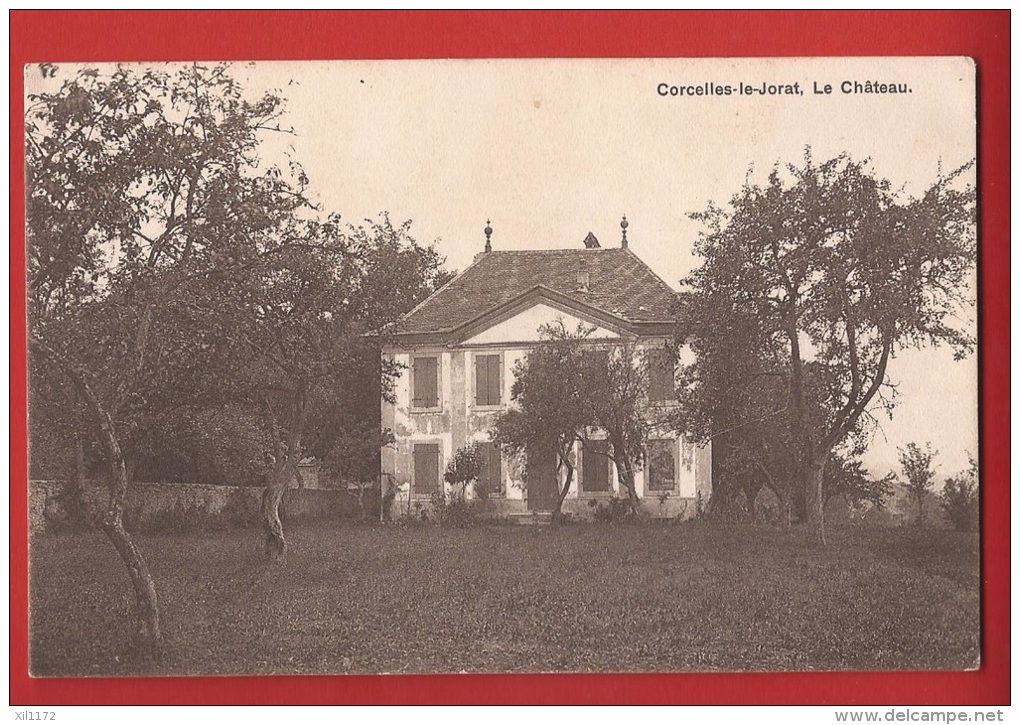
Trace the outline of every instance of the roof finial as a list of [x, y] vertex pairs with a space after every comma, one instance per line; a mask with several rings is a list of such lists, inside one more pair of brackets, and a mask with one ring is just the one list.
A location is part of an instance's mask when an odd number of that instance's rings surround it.
[[625, 213], [620, 224], [622, 231], [622, 242], [621, 244], [622, 248], [628, 248], [627, 232], [628, 224]]
[[491, 227], [491, 221], [487, 219], [486, 226], [483, 231], [484, 231], [486, 237], [485, 252], [492, 252], [491, 241], [491, 235], [493, 231]]

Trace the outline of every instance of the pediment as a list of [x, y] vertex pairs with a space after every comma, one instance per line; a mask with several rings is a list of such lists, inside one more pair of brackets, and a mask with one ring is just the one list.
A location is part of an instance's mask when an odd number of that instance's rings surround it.
[[522, 343], [537, 342], [541, 340], [541, 327], [562, 321], [568, 331], [576, 331], [581, 324], [587, 329], [592, 329], [588, 339], [606, 339], [619, 338], [621, 333], [610, 326], [602, 324], [588, 316], [568, 310], [545, 301], [536, 301], [529, 306], [514, 311], [508, 316], [497, 318], [481, 329], [472, 330], [471, 336], [463, 340], [461, 344], [470, 345], [483, 345], [507, 343]]

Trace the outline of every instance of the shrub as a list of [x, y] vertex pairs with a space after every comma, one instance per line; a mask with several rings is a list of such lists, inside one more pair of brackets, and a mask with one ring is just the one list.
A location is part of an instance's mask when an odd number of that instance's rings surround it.
[[593, 510], [594, 521], [608, 523], [618, 522], [627, 519], [631, 514], [630, 502], [626, 499], [613, 496], [604, 503], [596, 499], [590, 500], [588, 504]]
[[462, 499], [466, 491], [467, 484], [473, 481], [477, 481], [480, 477], [482, 462], [480, 444], [472, 442], [458, 449], [449, 463], [444, 474], [444, 480], [452, 485], [461, 487], [460, 494]]
[[443, 526], [452, 527], [462, 527], [471, 523], [473, 516], [470, 503], [464, 499], [463, 494], [448, 497], [441, 493], [436, 493], [433, 498], [433, 509], [438, 523]]
[[80, 531], [92, 527], [92, 519], [88, 510], [82, 487], [70, 479], [62, 482], [57, 493], [47, 500], [43, 514], [46, 525], [47, 531]]
[[127, 530], [133, 532], [161, 533], [170, 532], [184, 532], [203, 527], [208, 522], [210, 517], [202, 506], [176, 499], [170, 507], [162, 508], [146, 513], [143, 506], [128, 506], [124, 513], [124, 525]]
[[248, 528], [258, 524], [259, 516], [259, 501], [257, 496], [250, 495], [243, 489], [235, 488], [229, 495], [219, 515], [222, 525], [229, 528]]
[[961, 475], [946, 480], [944, 488], [940, 495], [940, 503], [945, 514], [957, 531], [969, 532], [974, 531], [978, 528], [979, 520], [979, 500], [977, 482], [967, 475]]

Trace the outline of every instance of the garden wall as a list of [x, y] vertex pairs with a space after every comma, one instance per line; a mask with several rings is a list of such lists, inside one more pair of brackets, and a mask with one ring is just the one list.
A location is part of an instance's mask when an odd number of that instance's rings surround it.
[[[167, 530], [196, 527], [223, 527], [256, 525], [263, 488], [180, 483], [135, 483], [130, 486], [125, 511], [125, 525], [131, 530]], [[96, 481], [85, 482], [82, 499], [77, 499], [63, 481], [31, 481], [29, 485], [29, 524], [32, 534], [65, 526], [78, 526], [98, 521], [108, 504], [109, 496], [106, 484]], [[281, 517], [285, 522], [358, 518], [363, 514], [356, 497], [341, 489], [292, 489], [287, 490], [281, 505]], [[378, 516], [377, 499], [374, 507], [366, 500], [369, 515]]]

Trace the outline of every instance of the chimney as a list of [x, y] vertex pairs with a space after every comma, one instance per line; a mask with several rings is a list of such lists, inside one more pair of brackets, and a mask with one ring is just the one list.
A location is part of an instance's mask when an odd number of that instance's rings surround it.
[[626, 249], [628, 246], [627, 233], [627, 229], [629, 224], [624, 214], [622, 220], [620, 224], [622, 231], [622, 236], [621, 247]]
[[587, 235], [583, 241], [585, 248], [589, 249], [600, 248], [600, 244], [598, 240], [590, 230]]
[[589, 292], [590, 284], [590, 274], [587, 268], [587, 263], [586, 259], [582, 258], [577, 271], [576, 280], [577, 284], [575, 292], [584, 293]]

